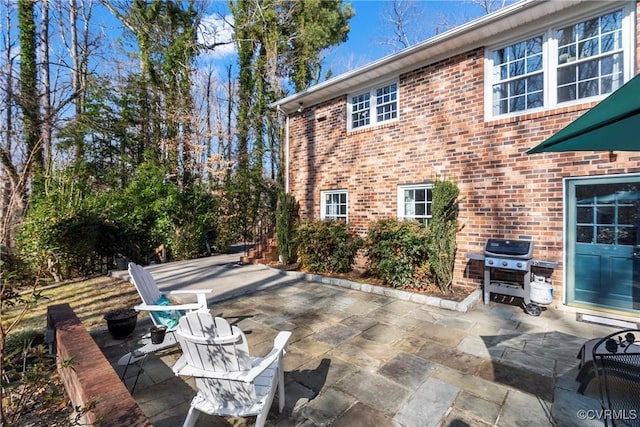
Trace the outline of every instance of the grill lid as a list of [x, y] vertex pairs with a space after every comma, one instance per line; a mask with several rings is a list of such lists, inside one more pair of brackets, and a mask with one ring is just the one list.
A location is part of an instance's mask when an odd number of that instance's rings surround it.
[[488, 256], [508, 257], [522, 259], [528, 259], [532, 258], [533, 252], [533, 240], [517, 239], [516, 240], [491, 238], [486, 240], [485, 249], [485, 255]]

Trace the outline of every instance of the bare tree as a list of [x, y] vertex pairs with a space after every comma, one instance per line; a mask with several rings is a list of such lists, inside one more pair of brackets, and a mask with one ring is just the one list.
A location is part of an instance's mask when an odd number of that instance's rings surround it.
[[506, 6], [509, 3], [514, 1], [512, 0], [511, 1], [505, 0], [466, 0], [470, 4], [476, 5], [482, 8], [485, 14], [489, 14]]
[[15, 142], [17, 131], [15, 117], [17, 113], [14, 107], [16, 102], [14, 90], [14, 67], [17, 59], [16, 42], [12, 36], [14, 29], [13, 22], [15, 18], [12, 13], [14, 9], [10, 6], [13, 2], [9, 0], [5, 0], [2, 8], [3, 14], [2, 18], [5, 31], [2, 35], [2, 46], [4, 54], [0, 64], [0, 73], [2, 84], [2, 103], [0, 107], [0, 114], [2, 118], [0, 145], [0, 245], [11, 247], [15, 236], [15, 217], [20, 216], [24, 209], [24, 200], [21, 189], [25, 186], [24, 170], [20, 165], [16, 165], [14, 160], [18, 155]]
[[[389, 48], [391, 53], [408, 47], [426, 39], [431, 36], [465, 23], [478, 16], [478, 13], [466, 14], [457, 10], [449, 15], [442, 13], [430, 13], [426, 7], [426, 3], [413, 0], [392, 0], [387, 3], [381, 17], [381, 30], [382, 36], [380, 44]], [[450, 3], [474, 5], [480, 7], [485, 15], [493, 12], [516, 0], [461, 0]]]
[[387, 3], [387, 7], [383, 10], [381, 18], [382, 22], [383, 33], [391, 33], [381, 40], [381, 44], [389, 47], [391, 51], [397, 51], [408, 47], [426, 38], [427, 36], [427, 27], [423, 25], [426, 12], [424, 3], [408, 0], [394, 0]]

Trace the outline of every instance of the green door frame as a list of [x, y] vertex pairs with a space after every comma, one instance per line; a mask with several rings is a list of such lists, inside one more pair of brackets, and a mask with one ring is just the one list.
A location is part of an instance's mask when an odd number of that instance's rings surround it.
[[[578, 177], [568, 177], [563, 180], [564, 202], [564, 232], [565, 260], [564, 279], [565, 283], [564, 304], [571, 306], [589, 306], [596, 309], [600, 308], [610, 310], [619, 310], [623, 312], [633, 311], [624, 307], [615, 308], [608, 306], [603, 306], [596, 303], [585, 303], [585, 301], [576, 301], [576, 275], [577, 253], [576, 248], [578, 244], [576, 236], [577, 215], [576, 210], [577, 202], [575, 199], [575, 189], [577, 186], [611, 184], [640, 183], [640, 174], [626, 174], [622, 175], [613, 175]], [[618, 246], [623, 249], [631, 251], [629, 245], [614, 245], [610, 247], [616, 250]], [[598, 270], [602, 273], [604, 266]]]

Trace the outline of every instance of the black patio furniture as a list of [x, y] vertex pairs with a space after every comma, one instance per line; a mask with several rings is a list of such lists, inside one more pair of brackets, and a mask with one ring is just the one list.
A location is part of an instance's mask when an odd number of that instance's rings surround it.
[[640, 426], [640, 329], [625, 329], [611, 334], [599, 340], [593, 347], [592, 351], [593, 369], [598, 380], [598, 384], [602, 409], [602, 418], [606, 426]]

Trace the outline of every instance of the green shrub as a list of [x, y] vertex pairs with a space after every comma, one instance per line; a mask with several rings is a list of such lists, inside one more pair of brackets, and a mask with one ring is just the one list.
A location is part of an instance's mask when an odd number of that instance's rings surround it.
[[298, 260], [301, 268], [320, 273], [327, 272], [350, 272], [357, 252], [363, 245], [363, 240], [354, 233], [349, 231], [346, 223], [339, 221], [313, 220], [303, 220], [297, 225], [295, 242], [297, 249]]
[[294, 242], [295, 225], [298, 214], [299, 205], [293, 196], [280, 189], [278, 193], [278, 200], [276, 212], [276, 237], [279, 257], [282, 263], [285, 264], [295, 261], [296, 248]]
[[56, 280], [89, 275], [95, 272], [101, 272], [101, 264], [104, 259], [112, 259], [119, 254], [127, 254], [133, 245], [120, 225], [103, 217], [89, 207], [69, 208], [63, 211], [57, 211], [45, 200], [34, 202], [23, 223], [18, 236], [20, 244], [20, 253], [24, 261], [34, 269], [39, 265], [43, 253], [47, 253], [47, 273]]
[[369, 229], [367, 236], [367, 254], [371, 272], [386, 283], [394, 287], [415, 286], [415, 273], [418, 267], [424, 264], [428, 257], [428, 230], [423, 224], [413, 221], [401, 221], [397, 219], [386, 219], [375, 222]]
[[164, 244], [171, 251], [171, 244], [181, 220], [193, 216], [191, 211], [187, 206], [182, 206], [179, 186], [174, 181], [167, 179], [168, 173], [166, 167], [153, 160], [143, 162], [138, 166], [129, 183], [124, 190], [110, 194], [109, 216], [116, 218], [124, 225], [129, 237], [137, 245], [138, 253], [133, 255], [132, 259], [138, 262], [148, 262], [147, 258], [152, 255], [159, 246]]
[[456, 236], [458, 228], [457, 219], [459, 190], [456, 184], [450, 181], [441, 180], [435, 183], [433, 189], [432, 218], [429, 222], [429, 264], [435, 284], [443, 291], [447, 291], [452, 283], [456, 249]]
[[189, 212], [189, 215], [180, 215], [173, 220], [174, 229], [173, 234], [167, 242], [171, 251], [172, 259], [181, 260], [197, 258], [211, 252], [218, 252], [220, 248], [218, 238], [220, 234], [218, 230], [219, 225], [217, 217], [220, 203], [217, 197], [201, 185], [194, 183], [180, 194], [179, 201], [182, 212]]

